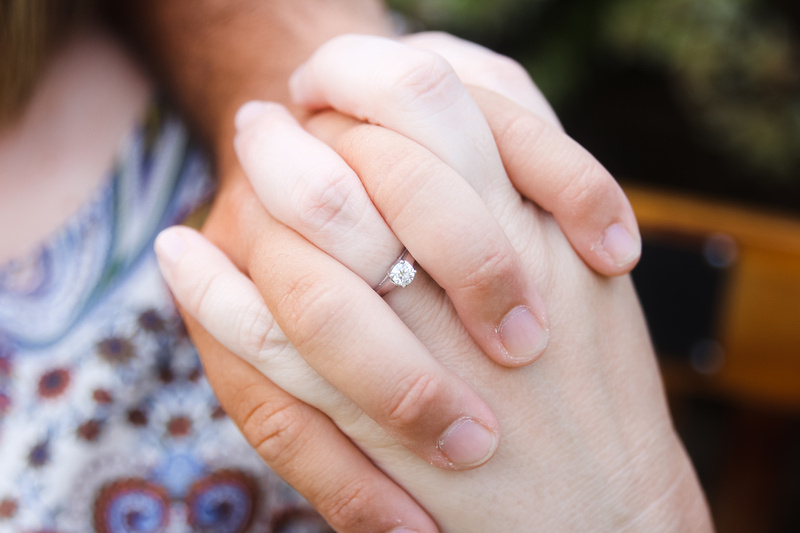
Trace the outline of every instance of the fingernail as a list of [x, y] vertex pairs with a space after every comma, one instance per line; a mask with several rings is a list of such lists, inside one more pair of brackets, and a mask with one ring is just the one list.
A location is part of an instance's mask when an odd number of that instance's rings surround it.
[[498, 442], [496, 434], [480, 423], [470, 417], [463, 417], [452, 423], [439, 439], [438, 448], [456, 467], [467, 468], [480, 465], [489, 460], [496, 450]]
[[156, 253], [158, 257], [162, 262], [166, 262], [170, 266], [175, 265], [186, 249], [186, 242], [179, 236], [177, 231], [173, 228], [166, 228], [156, 237], [154, 247]]
[[241, 106], [237, 112], [234, 119], [234, 123], [237, 130], [243, 129], [257, 118], [271, 109], [277, 108], [277, 104], [269, 102], [257, 101], [249, 101]]
[[549, 332], [543, 328], [532, 312], [528, 307], [520, 306], [509, 312], [502, 321], [498, 329], [502, 343], [510, 357], [521, 362], [531, 360], [540, 354], [545, 348], [549, 340]]
[[641, 244], [638, 239], [635, 239], [621, 223], [614, 223], [607, 228], [603, 235], [601, 245], [618, 267], [624, 267], [628, 265], [639, 257], [641, 252]]

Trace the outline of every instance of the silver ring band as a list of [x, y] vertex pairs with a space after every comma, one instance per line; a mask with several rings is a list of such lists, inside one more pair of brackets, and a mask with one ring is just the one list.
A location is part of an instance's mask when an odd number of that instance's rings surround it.
[[378, 295], [382, 296], [386, 294], [396, 287], [406, 287], [412, 282], [417, 272], [414, 268], [414, 259], [406, 248], [403, 253], [394, 261], [383, 280], [374, 288]]

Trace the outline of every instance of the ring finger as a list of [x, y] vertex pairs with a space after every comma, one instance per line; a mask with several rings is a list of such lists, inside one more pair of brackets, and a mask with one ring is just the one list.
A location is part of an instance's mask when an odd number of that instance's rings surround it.
[[[364, 191], [361, 179], [336, 152], [301, 128], [283, 108], [274, 104], [250, 103], [237, 116], [237, 153], [255, 191], [270, 212], [374, 286], [385, 276], [387, 266], [398, 256], [402, 246], [384, 221], [384, 217], [417, 260], [449, 294], [474, 339], [494, 361], [510, 366], [526, 365], [542, 353], [548, 340], [546, 311], [506, 234], [475, 190], [437, 156], [404, 136], [377, 126], [364, 125], [361, 136], [351, 137], [350, 146], [370, 155], [375, 165], [360, 168], [359, 173], [374, 174], [376, 169], [383, 179], [382, 193]], [[361, 123], [333, 114], [325, 114], [315, 123], [328, 117], [347, 126]], [[380, 215], [371, 201], [391, 207]], [[364, 181], [375, 183], [375, 175]]]
[[341, 158], [325, 144], [304, 131], [284, 108], [278, 104], [263, 102], [249, 102], [236, 115], [237, 134], [235, 144], [240, 161], [257, 195], [269, 212], [280, 221], [299, 232], [310, 241], [356, 273], [372, 287], [376, 287], [381, 281], [391, 260], [400, 256], [403, 246], [385, 222], [367, 195], [359, 178]]

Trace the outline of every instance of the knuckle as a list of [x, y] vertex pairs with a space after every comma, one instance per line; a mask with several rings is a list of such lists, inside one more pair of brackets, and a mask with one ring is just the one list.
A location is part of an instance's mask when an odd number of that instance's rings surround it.
[[425, 415], [433, 411], [440, 404], [439, 400], [442, 396], [442, 390], [441, 383], [432, 375], [425, 373], [411, 375], [398, 381], [395, 385], [394, 392], [387, 399], [386, 420], [393, 427], [401, 431], [416, 426]]
[[283, 293], [277, 303], [276, 310], [276, 316], [281, 316], [287, 328], [286, 334], [292, 339], [292, 343], [299, 352], [303, 353], [310, 342], [321, 344], [323, 339], [329, 337], [329, 328], [341, 327], [340, 323], [331, 320], [337, 311], [347, 306], [352, 295], [341, 290], [335, 290], [330, 283], [324, 283], [316, 273], [298, 272], [288, 282]]
[[475, 255], [476, 261], [468, 271], [464, 273], [459, 289], [465, 291], [469, 291], [478, 295], [489, 295], [500, 293], [498, 287], [512, 286], [509, 282], [519, 273], [519, 265], [514, 251], [505, 247], [494, 247], [481, 254]]
[[394, 231], [399, 233], [405, 231], [408, 218], [401, 217], [405, 213], [413, 213], [428, 189], [424, 184], [433, 179], [445, 179], [447, 169], [438, 159], [430, 157], [426, 154], [400, 148], [390, 157], [392, 161], [385, 161], [386, 166], [380, 183], [375, 186], [372, 192], [373, 197], [380, 201], [382, 206], [381, 212]]
[[304, 314], [307, 308], [312, 307], [318, 297], [324, 297], [324, 289], [319, 282], [319, 278], [317, 274], [313, 272], [309, 272], [300, 270], [295, 272], [285, 280], [285, 285], [282, 290], [282, 294], [277, 303], [278, 315], [285, 317], [285, 322], [294, 323], [298, 320], [302, 320]]
[[371, 522], [370, 516], [379, 511], [382, 506], [378, 494], [368, 482], [360, 479], [356, 479], [338, 487], [321, 501], [315, 502], [315, 506], [336, 531], [360, 531], [364, 530], [365, 525]]
[[557, 192], [558, 204], [569, 206], [570, 211], [577, 213], [583, 213], [592, 211], [603, 201], [607, 187], [610, 183], [611, 178], [607, 171], [597, 162], [592, 158], [588, 157], [578, 164], [571, 178], [563, 180], [561, 188]]
[[[308, 425], [308, 419], [302, 405], [296, 400], [292, 399], [287, 403], [271, 401], [267, 399], [258, 402], [244, 419], [241, 425], [242, 432], [249, 443], [267, 463], [277, 469], [282, 465], [289, 464], [302, 446], [302, 439]], [[246, 394], [246, 390], [240, 394]]]
[[[222, 272], [218, 271], [207, 272], [207, 275], [191, 276], [187, 276], [183, 278], [187, 286], [186, 298], [184, 304], [188, 311], [195, 317], [202, 317], [213, 313], [215, 304], [213, 295], [217, 286], [222, 282]], [[200, 275], [205, 272], [199, 271]]]
[[544, 137], [548, 128], [546, 123], [531, 113], [524, 112], [511, 114], [501, 129], [495, 133], [498, 146], [505, 147], [503, 154], [519, 154], [523, 155], [532, 153], [531, 147], [538, 145]]
[[353, 223], [356, 217], [351, 199], [355, 192], [354, 185], [357, 181], [351, 170], [338, 164], [334, 164], [324, 167], [315, 167], [305, 172], [297, 181], [291, 202], [299, 222], [306, 230], [315, 233], [323, 231], [331, 225]]
[[286, 342], [276, 323], [266, 307], [262, 302], [253, 302], [240, 310], [236, 322], [238, 328], [237, 337], [242, 351], [241, 355], [245, 358], [254, 361], [262, 358], [264, 353], [270, 352], [274, 348], [280, 346]]
[[391, 102], [398, 102], [404, 105], [419, 101], [445, 106], [453, 100], [454, 96], [460, 94], [458, 90], [460, 82], [449, 64], [439, 55], [421, 50], [414, 50], [403, 54], [398, 60], [387, 62], [386, 71], [379, 74], [380, 85], [378, 91], [385, 96], [385, 100]]

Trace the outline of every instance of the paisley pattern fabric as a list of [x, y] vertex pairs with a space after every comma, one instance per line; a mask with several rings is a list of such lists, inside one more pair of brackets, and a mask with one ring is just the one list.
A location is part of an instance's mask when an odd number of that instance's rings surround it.
[[151, 245], [158, 231], [185, 218], [208, 198], [213, 188], [206, 161], [191, 145], [182, 124], [155, 105], [122, 147], [117, 161], [96, 197], [33, 255], [0, 267], [0, 532], [127, 533], [284, 531], [289, 532], [329, 531], [325, 524], [294, 491], [268, 470], [218, 405], [159, 272]]

